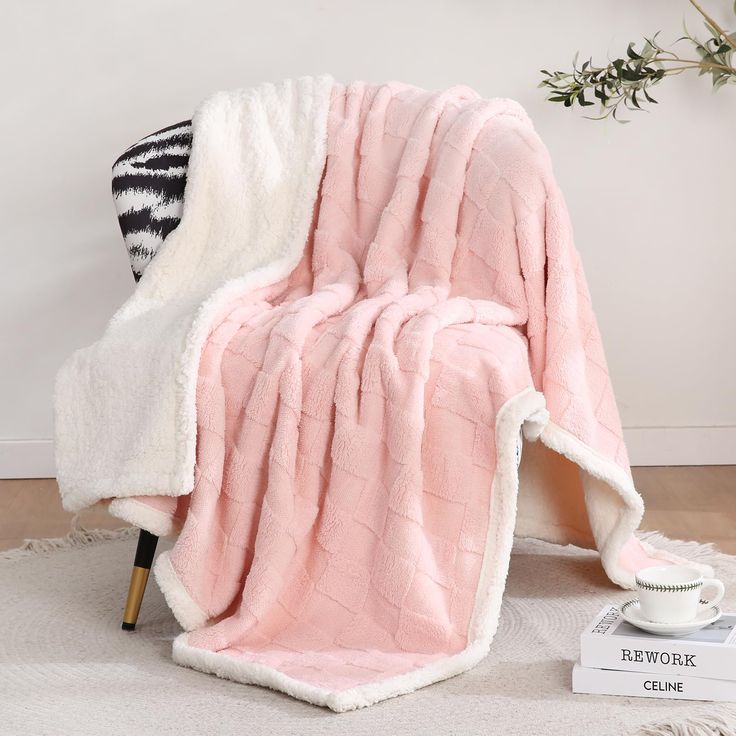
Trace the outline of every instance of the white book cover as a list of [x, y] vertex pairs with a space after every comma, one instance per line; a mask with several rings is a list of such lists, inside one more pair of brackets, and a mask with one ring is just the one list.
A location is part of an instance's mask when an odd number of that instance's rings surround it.
[[616, 606], [611, 605], [604, 608], [593, 620], [581, 635], [581, 663], [582, 667], [673, 675], [677, 674], [736, 681], [736, 614], [724, 613], [719, 620], [692, 634], [682, 637], [657, 636], [643, 631], [625, 621]]
[[719, 680], [683, 675], [667, 675], [591, 668], [576, 664], [573, 669], [572, 686], [573, 692], [577, 693], [694, 700], [736, 702], [736, 681]]

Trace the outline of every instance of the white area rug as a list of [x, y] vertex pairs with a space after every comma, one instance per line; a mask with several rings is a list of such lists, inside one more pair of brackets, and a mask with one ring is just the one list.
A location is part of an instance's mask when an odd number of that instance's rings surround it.
[[[171, 660], [170, 643], [180, 630], [152, 579], [149, 584], [136, 633], [122, 632], [120, 621], [136, 541], [129, 530], [122, 533], [73, 533], [65, 540], [33, 541], [24, 549], [0, 554], [0, 733], [38, 736], [66, 734], [219, 734], [267, 734], [332, 735], [467, 734], [620, 736], [627, 734], [698, 736], [736, 733], [736, 705], [571, 694], [571, 668], [579, 653], [578, 633], [606, 602], [623, 602], [632, 595], [613, 586], [603, 574], [597, 554], [572, 547], [561, 547], [527, 539], [516, 541], [499, 628], [490, 656], [474, 669], [455, 678], [363, 710], [337, 714], [259, 687], [233, 683], [177, 666]], [[666, 542], [671, 551], [710, 563], [727, 585], [726, 610], [736, 610], [736, 559], [695, 543]]]

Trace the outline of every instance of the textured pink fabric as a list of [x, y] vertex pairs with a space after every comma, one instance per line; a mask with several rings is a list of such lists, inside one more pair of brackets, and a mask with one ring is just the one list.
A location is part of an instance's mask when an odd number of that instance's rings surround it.
[[[357, 83], [334, 90], [329, 123], [328, 157], [311, 236], [300, 266], [283, 282], [232, 302], [213, 328], [202, 356], [197, 396], [198, 444], [195, 491], [177, 505], [183, 528], [169, 558], [179, 583], [208, 622], [188, 635], [187, 644], [246, 662], [263, 664], [299, 681], [338, 691], [404, 674], [466, 648], [482, 567], [488, 548], [489, 507], [496, 468], [496, 419], [501, 406], [527, 389], [543, 392], [552, 421], [611, 463], [630, 472], [600, 339], [562, 198], [552, 177], [548, 155], [520, 106], [506, 100], [484, 101], [465, 87], [434, 94], [397, 84], [374, 86]], [[639, 546], [626, 549], [641, 562]]]

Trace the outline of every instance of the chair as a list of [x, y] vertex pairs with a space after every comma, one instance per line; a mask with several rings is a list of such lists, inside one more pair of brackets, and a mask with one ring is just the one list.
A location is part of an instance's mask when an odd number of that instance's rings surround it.
[[[192, 139], [191, 121], [184, 121], [153, 133], [130, 147], [117, 159], [112, 168], [112, 191], [120, 226], [136, 282], [140, 279], [147, 265], [155, 255], [164, 239], [180, 223], [187, 169]], [[139, 536], [122, 623], [122, 630], [131, 631], [135, 629], [159, 537], [141, 529]]]

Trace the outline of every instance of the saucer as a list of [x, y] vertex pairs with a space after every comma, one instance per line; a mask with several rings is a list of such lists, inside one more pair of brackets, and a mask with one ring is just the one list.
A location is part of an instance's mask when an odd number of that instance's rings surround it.
[[[679, 623], [658, 623], [649, 621], [642, 616], [639, 599], [633, 599], [623, 604], [619, 609], [622, 616], [628, 623], [651, 634], [675, 637], [687, 636], [718, 620], [722, 614], [721, 609], [717, 606], [710, 606], [699, 611], [693, 620]], [[708, 601], [700, 601], [706, 603]]]

